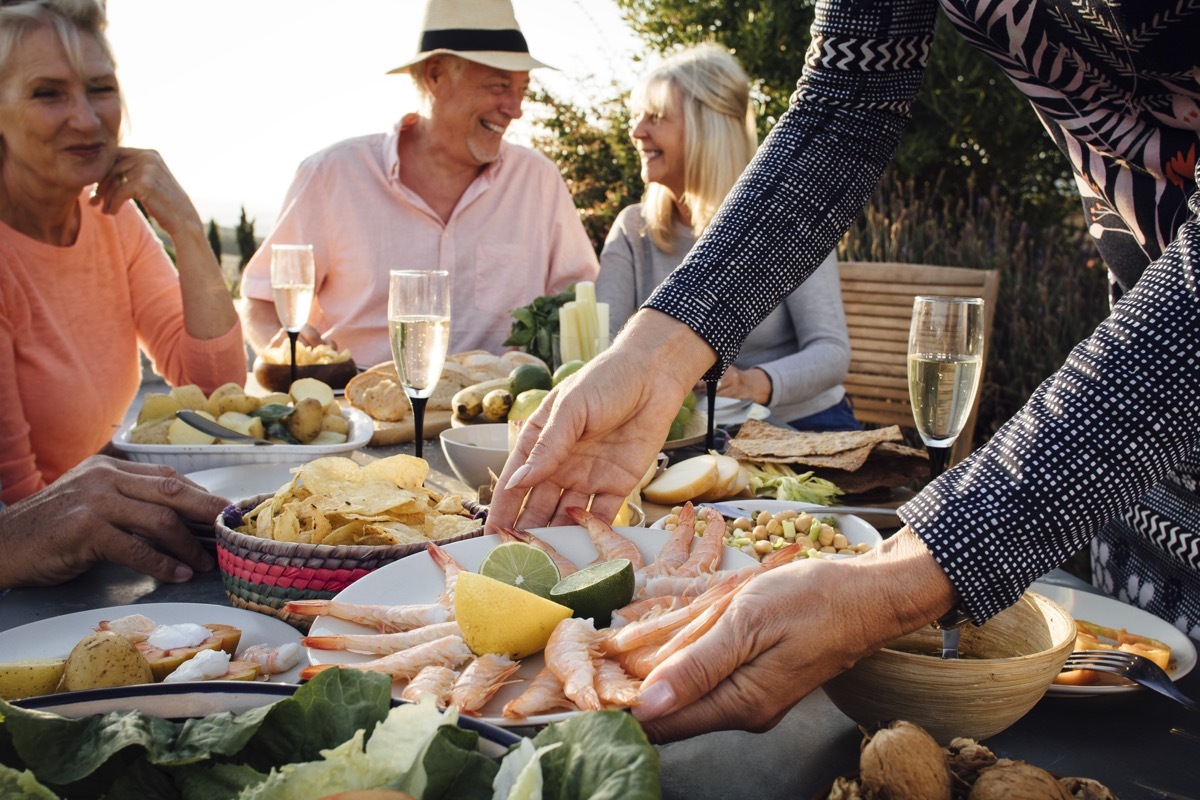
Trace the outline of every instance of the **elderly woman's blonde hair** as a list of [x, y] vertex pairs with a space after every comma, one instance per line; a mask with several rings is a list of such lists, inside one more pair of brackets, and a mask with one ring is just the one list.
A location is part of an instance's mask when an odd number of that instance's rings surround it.
[[105, 33], [107, 23], [104, 5], [97, 0], [9, 0], [0, 4], [0, 80], [8, 76], [13, 54], [25, 35], [35, 30], [46, 28], [53, 30], [60, 39], [70, 63], [81, 75], [84, 70], [81, 37], [88, 34], [97, 42], [106, 58], [115, 66], [115, 60]]
[[[679, 200], [688, 210], [693, 231], [697, 238], [711, 221], [721, 203], [753, 156], [757, 146], [757, 132], [748, 79], [740, 64], [729, 52], [714, 44], [701, 44], [672, 56], [646, 75], [632, 93], [630, 103], [635, 118], [643, 113], [660, 114], [668, 107], [671, 89], [678, 91], [683, 111], [684, 131], [684, 194]], [[665, 252], [674, 252], [673, 227], [676, 199], [666, 187], [651, 183], [646, 189], [643, 205], [648, 234], [655, 245]]]

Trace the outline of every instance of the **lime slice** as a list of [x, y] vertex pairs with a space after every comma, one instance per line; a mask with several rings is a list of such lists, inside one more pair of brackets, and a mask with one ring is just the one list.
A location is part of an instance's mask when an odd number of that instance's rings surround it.
[[480, 574], [501, 582], [527, 591], [544, 598], [549, 598], [551, 589], [560, 581], [560, 573], [550, 556], [536, 547], [520, 542], [509, 542], [495, 546], [485, 557], [478, 570]]
[[627, 605], [631, 600], [635, 590], [635, 577], [632, 563], [627, 559], [622, 558], [596, 564], [571, 574], [557, 583], [549, 592], [550, 599], [572, 609], [576, 617], [592, 619], [597, 628], [606, 627], [610, 624], [612, 611]]

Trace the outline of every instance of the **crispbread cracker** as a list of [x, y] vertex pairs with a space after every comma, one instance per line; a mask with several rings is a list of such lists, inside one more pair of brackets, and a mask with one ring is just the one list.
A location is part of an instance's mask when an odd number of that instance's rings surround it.
[[873, 446], [882, 442], [898, 442], [903, 440], [898, 426], [865, 431], [815, 432], [801, 432], [752, 419], [745, 421], [726, 454], [742, 460], [767, 461], [778, 463], [810, 463], [807, 458], [817, 456], [829, 457], [843, 455], [845, 460], [822, 465], [844, 469], [857, 469], [852, 466], [840, 466], [839, 463], [863, 465]]
[[926, 479], [929, 474], [928, 455], [924, 451], [898, 444], [887, 442], [875, 446], [870, 459], [859, 470], [845, 471], [837, 469], [817, 469], [817, 475], [834, 483], [847, 494], [860, 494], [882, 488], [893, 488], [905, 485], [914, 480]]

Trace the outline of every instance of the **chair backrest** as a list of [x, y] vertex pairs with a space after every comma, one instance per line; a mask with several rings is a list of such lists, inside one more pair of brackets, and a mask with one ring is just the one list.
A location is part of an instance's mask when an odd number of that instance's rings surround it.
[[[990, 270], [884, 262], [839, 262], [842, 297], [852, 351], [850, 369], [844, 385], [854, 405], [855, 416], [861, 422], [915, 428], [907, 383], [907, 345], [914, 298], [919, 295], [981, 296], [985, 302], [984, 357], [983, 370], [986, 366], [999, 284], [998, 271]], [[950, 462], [956, 463], [971, 452], [979, 400], [978, 393], [966, 423], [952, 451]]]

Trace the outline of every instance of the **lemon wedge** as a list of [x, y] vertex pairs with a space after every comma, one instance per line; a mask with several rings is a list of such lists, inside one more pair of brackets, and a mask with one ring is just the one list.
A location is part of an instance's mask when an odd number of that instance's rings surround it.
[[477, 655], [500, 654], [519, 659], [543, 650], [557, 624], [572, 615], [572, 609], [518, 588], [479, 574], [460, 572], [455, 592], [455, 615], [466, 644]]

